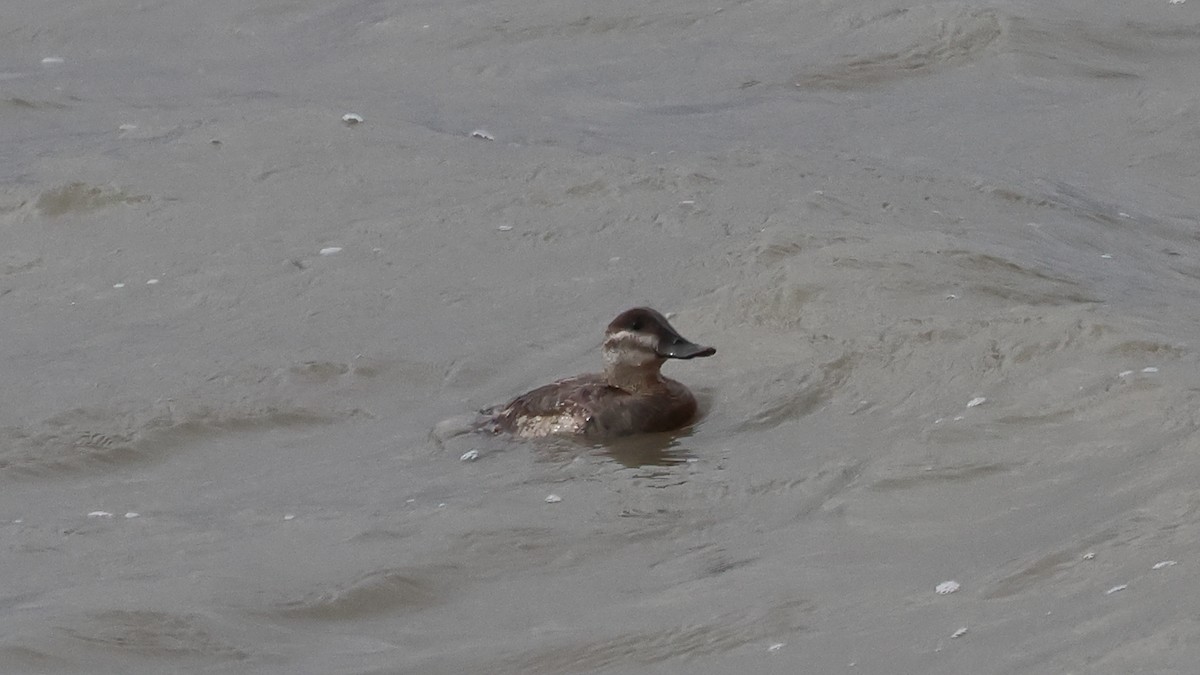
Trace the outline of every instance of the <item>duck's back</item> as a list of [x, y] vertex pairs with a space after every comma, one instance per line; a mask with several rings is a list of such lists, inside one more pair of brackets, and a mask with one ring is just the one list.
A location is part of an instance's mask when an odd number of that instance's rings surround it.
[[662, 386], [635, 393], [612, 386], [600, 374], [589, 374], [558, 381], [523, 394], [502, 406], [482, 411], [488, 417], [480, 426], [494, 432], [506, 432], [525, 437], [538, 437], [559, 434], [570, 434], [602, 437], [674, 430], [688, 424], [696, 413], [696, 400], [681, 383], [662, 377]]

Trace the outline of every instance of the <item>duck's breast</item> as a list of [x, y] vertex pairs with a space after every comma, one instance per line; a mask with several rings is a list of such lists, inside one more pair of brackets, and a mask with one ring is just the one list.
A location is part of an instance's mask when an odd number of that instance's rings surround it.
[[663, 387], [644, 392], [614, 396], [594, 406], [587, 431], [590, 435], [613, 436], [669, 431], [681, 428], [691, 422], [696, 414], [697, 406], [694, 396], [682, 384], [665, 378]]

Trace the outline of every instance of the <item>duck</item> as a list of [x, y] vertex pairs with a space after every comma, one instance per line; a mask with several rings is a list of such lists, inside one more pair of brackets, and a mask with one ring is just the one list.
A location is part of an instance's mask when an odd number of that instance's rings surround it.
[[521, 438], [568, 436], [591, 438], [616, 437], [677, 430], [691, 423], [697, 414], [697, 399], [682, 383], [662, 375], [661, 369], [668, 359], [688, 360], [715, 355], [716, 348], [694, 343], [681, 336], [662, 313], [648, 307], [636, 307], [622, 312], [607, 325], [601, 349], [604, 365], [604, 372], [584, 374], [556, 381], [529, 391], [503, 404], [480, 410], [476, 430], [493, 434], [507, 434]]

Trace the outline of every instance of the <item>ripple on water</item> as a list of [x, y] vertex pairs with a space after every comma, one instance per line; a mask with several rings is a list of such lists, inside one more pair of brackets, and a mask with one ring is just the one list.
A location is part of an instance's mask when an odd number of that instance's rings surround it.
[[317, 589], [300, 599], [281, 603], [267, 613], [281, 618], [334, 621], [346, 621], [386, 613], [397, 613], [424, 608], [438, 603], [440, 599], [436, 581], [437, 570], [391, 568], [369, 572], [346, 584], [334, 584], [327, 588]]
[[[1005, 26], [1001, 16], [994, 10], [962, 6], [956, 3], [936, 3], [905, 9], [879, 12], [872, 16], [855, 15], [846, 19], [847, 29], [830, 36], [837, 43], [823, 53], [841, 55], [841, 61], [813, 68], [796, 78], [796, 86], [847, 89], [871, 86], [899, 79], [928, 74], [938, 69], [961, 66], [984, 57], [992, 45], [1004, 37]], [[846, 45], [867, 45], [870, 51], [846, 55]]]
[[0, 428], [0, 477], [56, 476], [81, 471], [103, 471], [154, 459], [166, 451], [196, 439], [210, 435], [238, 431], [330, 423], [346, 415], [320, 412], [300, 407], [239, 405], [228, 408], [199, 408], [185, 413], [168, 406], [128, 412], [102, 408], [78, 408], [61, 413], [30, 426], [11, 426]]
[[831, 399], [845, 384], [859, 361], [859, 354], [847, 353], [831, 361], [820, 365], [814, 370], [808, 370], [798, 367], [789, 368], [774, 374], [763, 383], [755, 386], [749, 396], [757, 402], [757, 407], [739, 426], [739, 431], [745, 431], [769, 429], [804, 417]]
[[749, 644], [772, 641], [783, 636], [793, 638], [799, 633], [809, 630], [802, 620], [803, 616], [813, 610], [811, 603], [797, 599], [786, 599], [764, 610], [726, 612], [706, 622], [624, 633], [563, 646], [549, 646], [530, 650], [507, 661], [504, 672], [539, 673], [581, 672], [601, 669], [619, 664], [653, 664], [675, 658], [703, 656], [721, 654]]
[[229, 639], [220, 636], [223, 631], [216, 621], [199, 615], [140, 610], [112, 610], [86, 614], [67, 626], [61, 628], [61, 632], [74, 639], [91, 645], [142, 656], [216, 658], [224, 660], [242, 660], [249, 656], [248, 652]]
[[101, 187], [75, 182], [42, 192], [36, 200], [36, 209], [45, 216], [54, 217], [75, 213], [83, 213], [118, 204], [134, 204], [147, 202], [151, 199], [145, 195], [132, 195], [120, 189], [112, 187]]

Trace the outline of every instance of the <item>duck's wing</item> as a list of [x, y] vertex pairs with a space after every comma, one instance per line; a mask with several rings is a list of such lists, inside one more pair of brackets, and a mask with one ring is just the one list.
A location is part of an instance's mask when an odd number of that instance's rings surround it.
[[573, 421], [586, 423], [592, 403], [621, 391], [608, 385], [600, 375], [589, 374], [564, 379], [532, 390], [502, 405], [486, 409], [480, 412], [485, 417], [481, 427], [494, 432], [507, 432], [522, 435], [539, 436], [554, 433], [583, 433], [585, 427], [573, 428]]

